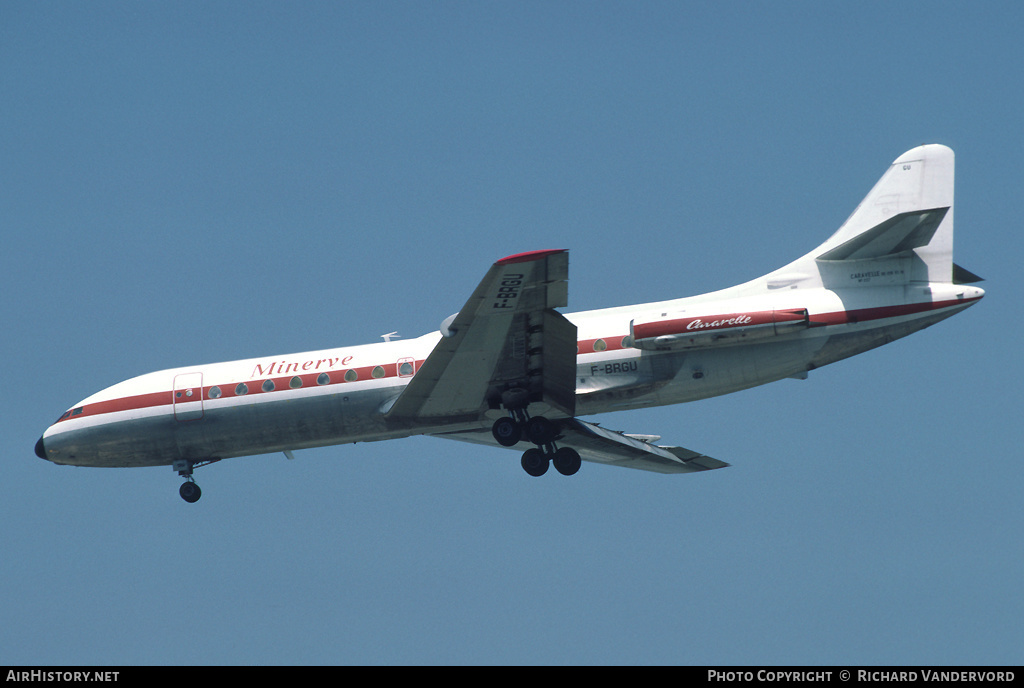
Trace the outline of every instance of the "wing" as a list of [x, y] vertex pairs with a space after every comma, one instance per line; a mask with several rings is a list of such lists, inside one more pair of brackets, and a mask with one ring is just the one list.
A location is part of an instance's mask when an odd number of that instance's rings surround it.
[[480, 420], [488, 410], [500, 408], [503, 393], [525, 395], [531, 413], [545, 413], [554, 417], [575, 415], [576, 327], [553, 309], [567, 305], [568, 253], [563, 250], [548, 250], [512, 255], [495, 263], [459, 312], [442, 325], [443, 336], [386, 415], [391, 424], [419, 427]]
[[[656, 436], [628, 435], [603, 428], [595, 424], [572, 418], [560, 420], [558, 446], [570, 446], [577, 450], [583, 460], [662, 473], [684, 473], [708, 470], [730, 466], [726, 463], [681, 447], [653, 445]], [[478, 430], [438, 434], [433, 436], [449, 439], [492, 446], [499, 446], [489, 431]]]

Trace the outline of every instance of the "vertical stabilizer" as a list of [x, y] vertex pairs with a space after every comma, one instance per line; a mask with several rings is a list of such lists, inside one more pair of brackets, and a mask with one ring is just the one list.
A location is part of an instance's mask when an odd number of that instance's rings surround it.
[[739, 295], [786, 289], [940, 283], [949, 284], [980, 280], [975, 275], [953, 265], [954, 191], [954, 153], [950, 148], [937, 144], [928, 144], [909, 150], [896, 159], [844, 223], [827, 241], [795, 261], [758, 279], [726, 291]]
[[954, 152], [947, 147], [933, 143], [912, 149], [897, 158], [849, 218], [831, 238], [810, 254], [817, 262], [858, 261], [910, 258], [908, 281], [949, 283], [953, 281], [953, 240]]

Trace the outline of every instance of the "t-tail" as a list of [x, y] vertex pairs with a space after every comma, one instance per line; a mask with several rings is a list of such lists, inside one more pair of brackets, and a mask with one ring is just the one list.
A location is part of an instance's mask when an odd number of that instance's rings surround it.
[[954, 152], [944, 145], [929, 144], [912, 149], [897, 158], [841, 227], [826, 241], [812, 251], [786, 266], [736, 289], [745, 293], [805, 288], [841, 290], [863, 286], [904, 286], [910, 289], [920, 289], [932, 285], [944, 292], [964, 294], [961, 298], [976, 300], [985, 292], [975, 287], [959, 290], [944, 289], [944, 285], [964, 285], [979, 282], [981, 278], [953, 263], [954, 209]]

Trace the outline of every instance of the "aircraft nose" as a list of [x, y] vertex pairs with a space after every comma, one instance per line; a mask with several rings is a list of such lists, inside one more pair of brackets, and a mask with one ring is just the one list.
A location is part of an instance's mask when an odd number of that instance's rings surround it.
[[39, 458], [46, 459], [46, 455], [43, 437], [41, 436], [37, 442], [35, 446], [35, 453]]

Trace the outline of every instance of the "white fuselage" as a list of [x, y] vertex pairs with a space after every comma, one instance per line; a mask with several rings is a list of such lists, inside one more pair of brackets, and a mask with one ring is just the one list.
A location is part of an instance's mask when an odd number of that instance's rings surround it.
[[[338, 444], [489, 427], [490, 421], [457, 424], [441, 422], [417, 427], [389, 425], [386, 412], [442, 337], [438, 332], [413, 339], [165, 370], [129, 379], [83, 399], [46, 430], [36, 449], [39, 455], [59, 464], [112, 467], [170, 465], [178, 461], [196, 462]], [[789, 289], [782, 285], [748, 296], [740, 288], [684, 299], [566, 315], [577, 328], [576, 416], [701, 400], [794, 376], [899, 338], [953, 315], [980, 299], [984, 292], [972, 286], [930, 283], [858, 286], [847, 289]], [[652, 335], [641, 341], [638, 332]]]

